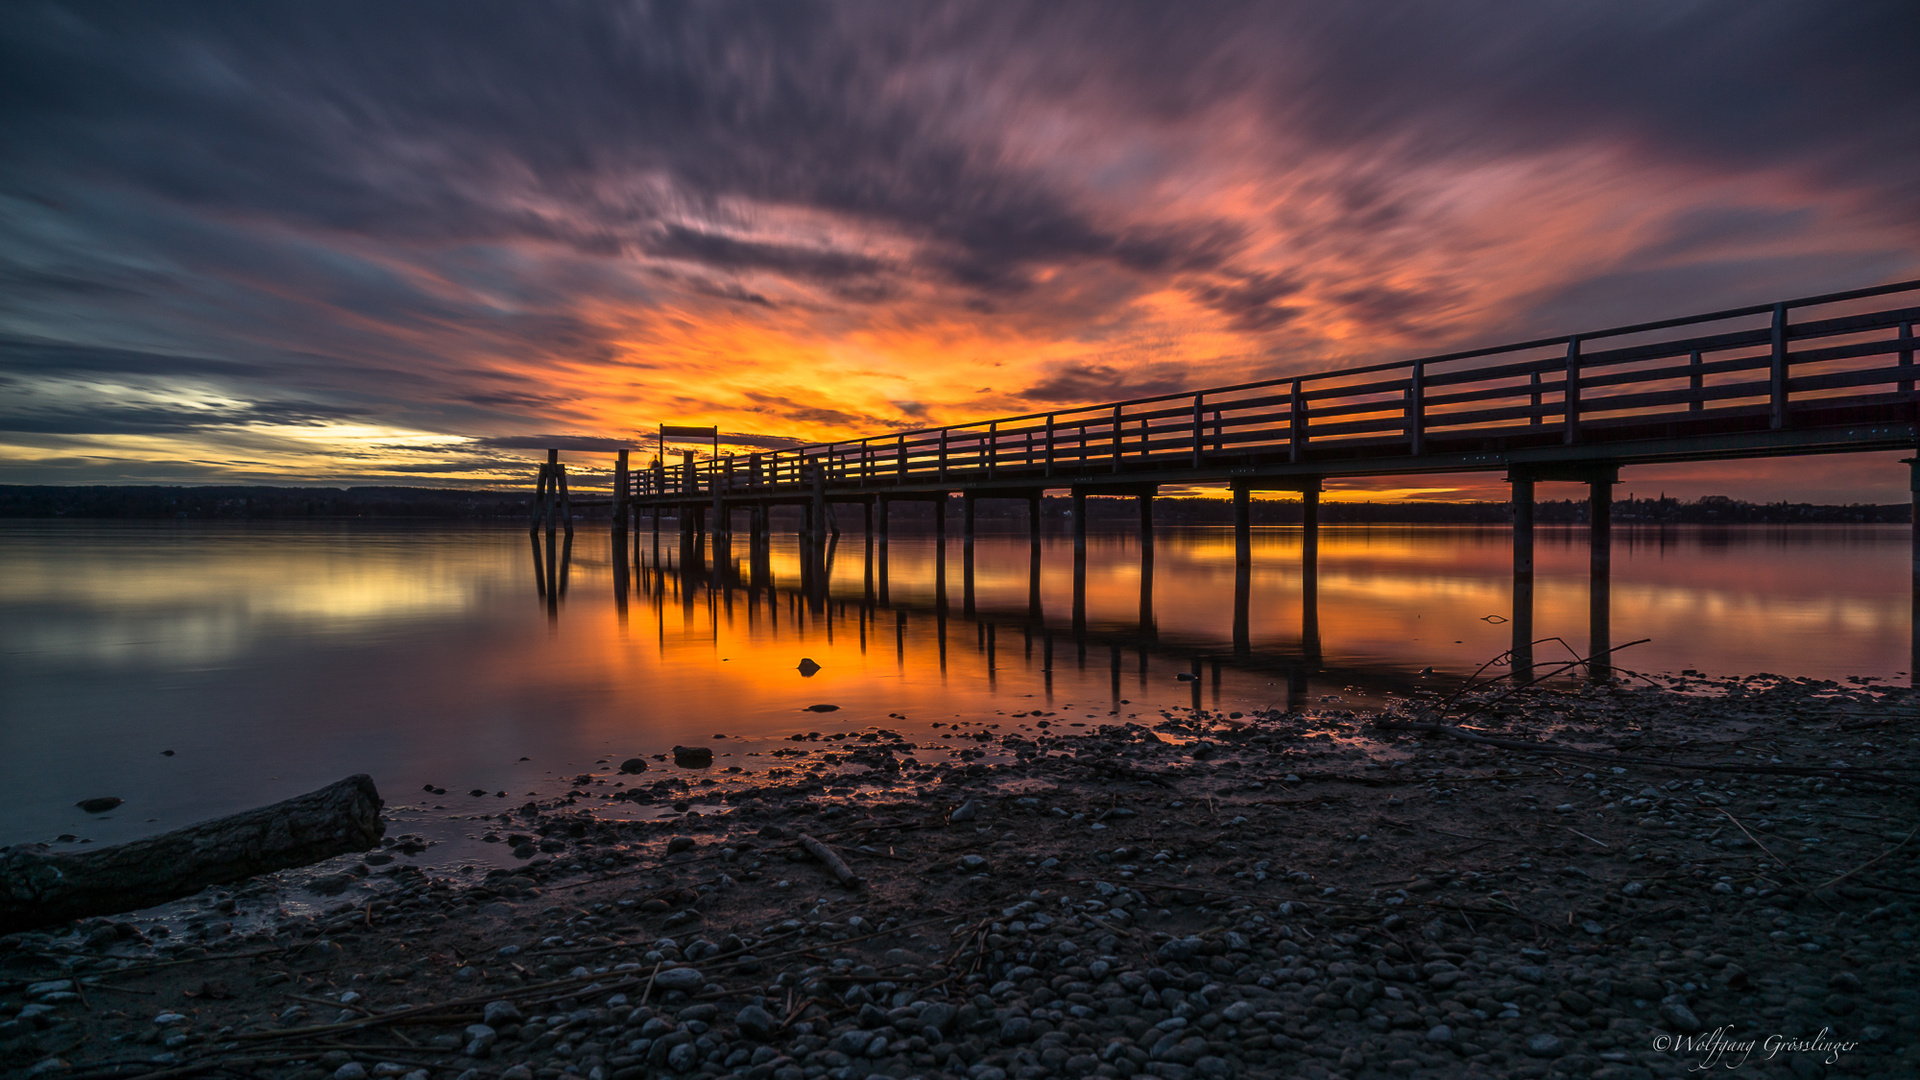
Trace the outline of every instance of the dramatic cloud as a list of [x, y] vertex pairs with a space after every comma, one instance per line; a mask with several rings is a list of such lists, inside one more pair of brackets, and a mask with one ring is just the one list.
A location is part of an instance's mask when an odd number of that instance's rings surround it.
[[1920, 70], [1908, 56], [1920, 19], [1910, 4], [1404, 4], [820, 3], [167, 5], [21, 2], [0, 9], [0, 381], [0, 482], [167, 477], [322, 480], [388, 474], [465, 483], [511, 478], [548, 446], [599, 459], [665, 423], [717, 424], [743, 450], [1175, 390], [1876, 283], [1920, 272]]

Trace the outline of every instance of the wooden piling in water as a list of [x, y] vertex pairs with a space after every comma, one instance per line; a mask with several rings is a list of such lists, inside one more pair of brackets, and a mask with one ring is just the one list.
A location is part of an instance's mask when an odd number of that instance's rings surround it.
[[1251, 560], [1250, 528], [1251, 518], [1249, 489], [1242, 485], [1236, 485], [1233, 490], [1235, 541], [1235, 568], [1250, 568]]
[[1535, 483], [1531, 476], [1510, 476], [1513, 522], [1513, 585], [1511, 619], [1510, 671], [1514, 681], [1523, 683], [1531, 680], [1533, 627]]
[[629, 450], [623, 448], [617, 452], [612, 502], [613, 531], [618, 534], [624, 534], [629, 526], [627, 518], [630, 499], [629, 482]]
[[1590, 677], [1595, 681], [1605, 681], [1611, 677], [1612, 664], [1605, 654], [1610, 647], [1610, 584], [1611, 496], [1614, 480], [1609, 476], [1590, 479], [1590, 633], [1589, 637]]
[[[1912, 582], [1910, 618], [1910, 658], [1909, 677], [1911, 685], [1920, 687], [1920, 456], [1903, 460], [1909, 465], [1911, 506], [1910, 531]], [[1908, 324], [1906, 330], [1910, 338], [1912, 324]], [[1910, 362], [1910, 355], [1902, 360]]]

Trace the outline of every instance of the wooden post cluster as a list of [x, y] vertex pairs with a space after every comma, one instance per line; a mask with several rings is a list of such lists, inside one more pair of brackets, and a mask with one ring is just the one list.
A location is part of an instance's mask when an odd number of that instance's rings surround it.
[[573, 531], [572, 511], [565, 468], [558, 460], [557, 449], [549, 449], [547, 462], [540, 467], [530, 526], [530, 534], [537, 533], [543, 524], [551, 534], [563, 522], [566, 533], [571, 535]]

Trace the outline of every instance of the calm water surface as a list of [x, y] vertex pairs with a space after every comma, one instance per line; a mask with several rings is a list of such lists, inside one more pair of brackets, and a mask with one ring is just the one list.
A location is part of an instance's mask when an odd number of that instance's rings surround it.
[[[1256, 529], [1245, 639], [1235, 647], [1233, 538], [1227, 529], [1163, 530], [1146, 576], [1136, 537], [1095, 535], [1088, 548], [1082, 616], [1076, 620], [1072, 546], [1065, 537], [1046, 540], [1036, 572], [1024, 533], [977, 541], [969, 606], [963, 547], [949, 540], [944, 575], [931, 537], [895, 534], [885, 561], [886, 603], [878, 602], [878, 567], [856, 532], [835, 547], [826, 604], [796, 595], [801, 563], [793, 536], [774, 536], [772, 590], [721, 589], [682, 577], [665, 536], [661, 555], [677, 572], [655, 573], [651, 534], [641, 536], [642, 566], [619, 575], [604, 525], [582, 525], [551, 589], [524, 529], [448, 526], [9, 522], [0, 532], [0, 844], [70, 835], [108, 843], [277, 800], [361, 771], [372, 774], [406, 832], [437, 820], [446, 840], [466, 835], [446, 821], [564, 792], [574, 774], [694, 742], [757, 774], [788, 733], [884, 727], [930, 742], [933, 722], [987, 718], [1011, 730], [1034, 720], [1001, 714], [1047, 709], [1054, 724], [1092, 724], [1194, 703], [1231, 710], [1281, 705], [1335, 707], [1457, 681], [1510, 644], [1510, 535], [1500, 528], [1384, 527], [1322, 529], [1316, 605], [1304, 606], [1298, 528]], [[1619, 656], [1624, 669], [1903, 678], [1910, 650], [1905, 526], [1624, 530], [1615, 538], [1612, 638], [1654, 640]], [[1587, 648], [1587, 551], [1582, 530], [1540, 530], [1534, 632]], [[72, 804], [98, 794], [127, 800], [110, 815], [86, 816]], [[795, 670], [803, 657], [821, 665], [810, 678]]]

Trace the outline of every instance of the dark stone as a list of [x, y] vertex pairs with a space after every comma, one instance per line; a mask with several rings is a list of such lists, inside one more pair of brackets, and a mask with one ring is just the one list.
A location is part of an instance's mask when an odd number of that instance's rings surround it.
[[805, 707], [803, 711], [819, 713], [823, 713], [839, 711], [840, 706], [832, 704], [826, 704], [816, 704]]
[[625, 760], [619, 765], [619, 772], [623, 774], [632, 774], [644, 772], [649, 768], [644, 758], [638, 757], [633, 757]]
[[702, 767], [711, 765], [714, 758], [712, 749], [707, 747], [691, 747], [675, 745], [672, 750], [675, 764], [684, 767]]
[[776, 1032], [779, 1024], [766, 1010], [754, 1005], [748, 1005], [740, 1010], [735, 1017], [735, 1022], [744, 1036], [755, 1041], [764, 1042]]
[[342, 893], [357, 880], [347, 873], [333, 873], [316, 877], [308, 883], [308, 888], [317, 894], [330, 896]]
[[124, 800], [118, 797], [97, 797], [83, 800], [74, 805], [88, 813], [103, 813], [111, 810], [123, 804]]

